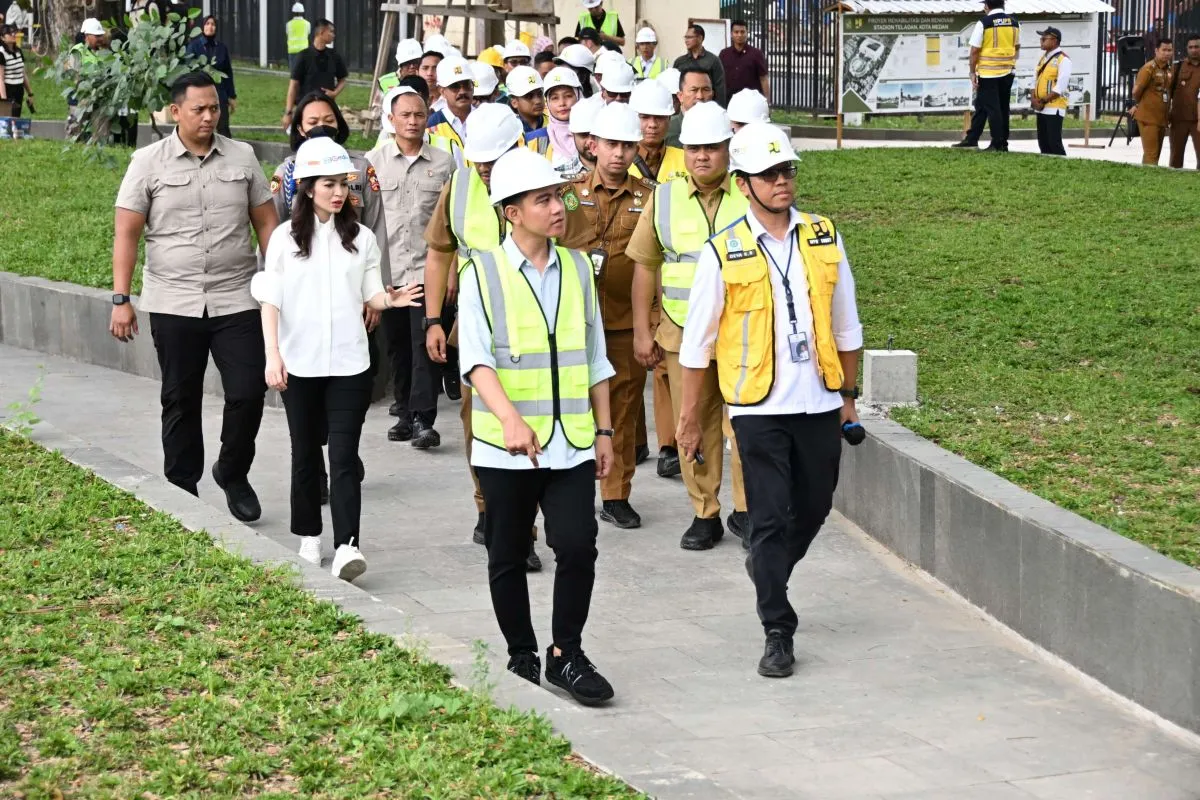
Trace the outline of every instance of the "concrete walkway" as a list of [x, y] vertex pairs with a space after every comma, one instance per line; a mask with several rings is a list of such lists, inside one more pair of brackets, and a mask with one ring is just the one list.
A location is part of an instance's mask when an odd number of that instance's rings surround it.
[[[770, 681], [754, 674], [762, 637], [737, 541], [725, 541], [708, 553], [683, 552], [677, 542], [691, 515], [681, 483], [656, 477], [651, 461], [638, 470], [632, 501], [645, 518], [642, 530], [620, 531], [601, 523], [598, 581], [585, 647], [619, 693], [613, 705], [603, 710], [583, 710], [561, 696], [538, 691], [536, 707], [567, 731], [588, 726], [583, 755], [661, 797], [979, 800], [1110, 798], [1124, 800], [1199, 800], [1200, 743], [1193, 737], [1162, 729], [1143, 713], [1094, 690], [1070, 670], [1053, 665], [950, 593], [893, 557], [835, 514], [794, 577], [791, 593], [802, 620], [796, 643], [800, 669], [790, 680]], [[364, 548], [371, 567], [357, 585], [411, 616], [414, 630], [488, 642], [502, 670], [504, 649], [490, 609], [483, 549], [469, 542], [475, 518], [455, 407], [442, 399], [442, 449], [426, 454], [386, 441], [386, 404], [370, 409], [364, 441]], [[45, 365], [42, 398], [35, 412], [52, 425], [154, 473], [161, 469], [157, 382], [46, 355], [0, 346], [0, 405], [23, 399]], [[293, 548], [287, 528], [288, 454], [286, 423], [281, 410], [267, 409], [252, 478], [266, 510], [256, 530]], [[548, 640], [551, 572], [530, 577], [535, 619], [543, 646]], [[210, 462], [218, 441], [220, 400], [209, 396], [204, 403]], [[223, 495], [208, 481], [201, 484], [201, 498], [223, 508]], [[549, 567], [552, 554], [538, 543]]]

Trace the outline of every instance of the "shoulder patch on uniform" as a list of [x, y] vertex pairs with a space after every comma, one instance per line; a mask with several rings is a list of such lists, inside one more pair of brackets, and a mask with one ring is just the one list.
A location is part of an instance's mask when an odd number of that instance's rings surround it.
[[639, 180], [642, 185], [650, 189], [654, 189], [655, 187], [659, 185], [658, 182], [650, 178], [643, 177], [639, 179]]
[[812, 235], [806, 243], [811, 246], [819, 246], [836, 244], [836, 232], [832, 222], [823, 218], [815, 218], [811, 224], [805, 224], [805, 226]]
[[271, 194], [278, 194], [282, 187], [282, 181], [279, 175], [275, 174], [270, 180], [269, 186]]
[[574, 211], [578, 209], [580, 205], [580, 201], [572, 186], [569, 183], [561, 194], [565, 206], [567, 211]]
[[349, 199], [351, 206], [356, 207], [362, 207], [362, 200], [358, 195], [354, 193], [349, 193]]
[[372, 192], [380, 192], [380, 185], [374, 166], [368, 166], [366, 170], [367, 181]]

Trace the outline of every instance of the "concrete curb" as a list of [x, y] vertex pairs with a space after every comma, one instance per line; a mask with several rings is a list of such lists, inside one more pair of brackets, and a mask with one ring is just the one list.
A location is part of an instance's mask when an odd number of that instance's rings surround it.
[[[130, 493], [150, 507], [174, 517], [188, 530], [206, 533], [218, 547], [263, 566], [287, 565], [295, 569], [299, 586], [319, 600], [331, 602], [346, 612], [358, 616], [365, 630], [392, 637], [401, 648], [416, 642], [428, 658], [449, 668], [458, 687], [471, 688], [475, 659], [472, 643], [445, 634], [364, 591], [299, 558], [297, 554], [205, 502], [173, 486], [164, 479], [41, 421], [33, 430], [31, 439], [107, 482]], [[603, 722], [591, 711], [494, 666], [488, 676], [492, 700], [501, 708], [510, 706], [550, 718], [556, 730], [570, 740], [575, 752], [598, 770], [615, 776], [637, 789], [656, 797], [671, 799], [726, 798], [732, 795], [705, 776], [681, 767], [667, 773], [639, 774], [633, 769], [623, 775], [621, 762], [629, 756], [615, 752], [604, 740]]]

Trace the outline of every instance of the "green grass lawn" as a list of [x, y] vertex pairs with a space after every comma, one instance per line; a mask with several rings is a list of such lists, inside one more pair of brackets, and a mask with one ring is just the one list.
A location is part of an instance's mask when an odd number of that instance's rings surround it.
[[542, 718], [495, 707], [484, 695], [450, 687], [447, 670], [397, 646], [390, 637], [365, 632], [356, 619], [306, 595], [285, 570], [264, 570], [214, 547], [206, 535], [185, 531], [177, 522], [63, 460], [10, 433], [0, 435], [0, 796], [16, 798], [243, 797], [613, 797], [634, 795], [624, 784], [588, 771]]
[[[957, 131], [963, 130], [963, 114], [946, 114], [920, 116], [891, 114], [866, 115], [860, 129], [917, 130]], [[771, 116], [772, 121], [777, 123], [807, 126], [836, 127], [836, 116], [814, 116], [807, 112], [773, 110]], [[1014, 113], [1009, 123], [1013, 129], [1034, 129], [1036, 125], [1035, 115], [1031, 113], [1026, 116]], [[1099, 136], [1101, 132], [1107, 134], [1116, 122], [1116, 117], [1091, 122], [1093, 135]], [[1084, 119], [1068, 115], [1064, 119], [1064, 128], [1084, 128]], [[855, 126], [846, 125], [846, 130], [854, 130]]]

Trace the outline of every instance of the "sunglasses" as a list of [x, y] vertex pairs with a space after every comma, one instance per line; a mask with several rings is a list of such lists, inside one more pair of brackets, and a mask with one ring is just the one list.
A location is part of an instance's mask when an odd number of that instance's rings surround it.
[[514, 57], [506, 59], [506, 63], [512, 66], [529, 66], [531, 63], [531, 59], [526, 57]]
[[798, 174], [798, 167], [794, 164], [789, 164], [791, 165], [774, 167], [763, 171], [752, 176], [774, 184], [781, 176], [789, 180], [794, 180]]

